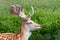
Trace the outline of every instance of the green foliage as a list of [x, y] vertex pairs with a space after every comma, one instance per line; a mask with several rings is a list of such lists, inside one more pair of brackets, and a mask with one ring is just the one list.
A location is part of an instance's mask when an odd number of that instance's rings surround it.
[[[0, 30], [1, 34], [3, 32], [17, 32], [19, 30], [18, 26], [20, 26], [19, 23], [20, 25], [21, 21], [18, 17], [12, 15], [12, 16], [7, 15], [4, 15], [0, 16]], [[16, 30], [17, 28], [18, 30]]]
[[19, 32], [20, 28], [21, 20], [21, 18], [20, 18], [15, 15], [11, 15], [9, 10], [10, 6], [10, 5], [14, 4], [17, 5], [15, 4], [24, 5], [25, 9], [25, 13], [28, 14], [30, 12], [31, 12], [30, 6], [33, 5], [35, 10], [35, 14], [32, 16], [32, 20], [37, 23], [43, 26], [42, 27], [42, 28], [38, 30], [32, 31], [32, 34], [30, 38], [28, 39], [31, 40], [60, 40], [60, 0], [12, 0], [14, 1], [10, 0], [0, 0], [0, 33], [10, 32], [15, 33]]

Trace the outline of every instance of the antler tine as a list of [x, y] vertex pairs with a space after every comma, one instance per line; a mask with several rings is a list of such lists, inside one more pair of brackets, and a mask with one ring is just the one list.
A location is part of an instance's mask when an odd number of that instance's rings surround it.
[[29, 12], [29, 15], [30, 17], [33, 16], [34, 12], [34, 9], [32, 5], [31, 7], [32, 11], [31, 15]]
[[24, 6], [21, 7], [21, 12], [24, 13]]
[[15, 6], [16, 5], [11, 5], [10, 7], [10, 11], [13, 15], [13, 13], [17, 13], [18, 12], [14, 9], [16, 9]]
[[34, 14], [34, 10], [33, 6], [31, 6], [32, 12], [32, 16]]
[[32, 18], [30, 17], [33, 16], [34, 12], [34, 9], [32, 5], [31, 7], [32, 11], [31, 15], [30, 13], [25, 17], [28, 19]]
[[16, 5], [17, 16], [18, 15], [19, 15], [21, 7], [19, 6], [21, 5]]
[[24, 6], [21, 6], [21, 9], [19, 15], [21, 18], [25, 19], [26, 15], [24, 13]]

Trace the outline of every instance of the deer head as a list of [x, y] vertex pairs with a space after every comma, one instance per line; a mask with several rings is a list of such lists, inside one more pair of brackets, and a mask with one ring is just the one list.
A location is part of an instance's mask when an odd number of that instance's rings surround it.
[[26, 16], [24, 13], [24, 7], [22, 6], [21, 8], [19, 5], [13, 6], [15, 5], [11, 5], [11, 9], [10, 7], [11, 11], [11, 13], [13, 13], [17, 15], [21, 18], [22, 18], [22, 27], [23, 27], [27, 30], [32, 30], [42, 28], [39, 26], [42, 26], [32, 21], [31, 18], [33, 16], [34, 12], [34, 8], [31, 6], [32, 11], [31, 15], [30, 13]]

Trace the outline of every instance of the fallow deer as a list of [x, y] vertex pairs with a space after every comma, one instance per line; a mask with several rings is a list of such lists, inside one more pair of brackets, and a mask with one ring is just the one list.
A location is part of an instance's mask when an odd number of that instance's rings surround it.
[[36, 23], [31, 20], [31, 16], [33, 16], [34, 12], [33, 6], [32, 8], [31, 6], [32, 10], [32, 13], [26, 16], [24, 13], [24, 8], [19, 6], [19, 5], [14, 6], [16, 5], [11, 5], [10, 10], [11, 13], [14, 14], [18, 15], [22, 20], [21, 28], [19, 32], [19, 33], [16, 34], [12, 33], [4, 33], [0, 34], [0, 40], [29, 40], [27, 39], [31, 36], [31, 32], [29, 31], [41, 28], [39, 24]]

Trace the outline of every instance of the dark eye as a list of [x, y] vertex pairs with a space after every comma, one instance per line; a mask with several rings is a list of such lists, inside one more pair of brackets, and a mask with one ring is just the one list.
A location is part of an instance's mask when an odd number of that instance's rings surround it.
[[25, 23], [28, 24], [32, 24], [32, 22], [28, 22], [30, 23]]
[[31, 24], [32, 24], [32, 22], [28, 23]]

